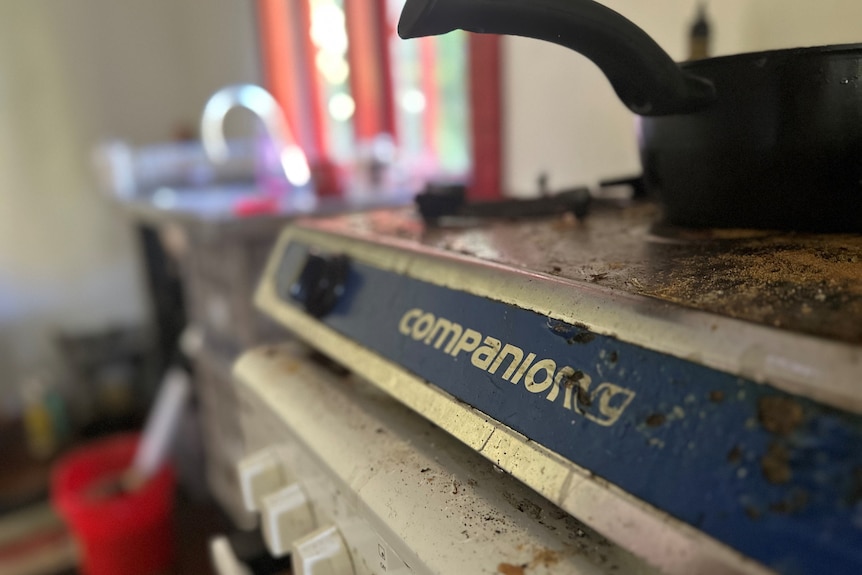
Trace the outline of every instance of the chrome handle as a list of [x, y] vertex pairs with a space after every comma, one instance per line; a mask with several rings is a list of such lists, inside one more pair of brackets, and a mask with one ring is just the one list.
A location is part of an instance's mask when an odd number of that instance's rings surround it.
[[300, 187], [308, 184], [311, 178], [307, 157], [300, 147], [294, 144], [292, 132], [281, 108], [273, 96], [262, 87], [251, 84], [242, 84], [224, 87], [211, 96], [204, 108], [201, 121], [201, 136], [203, 147], [209, 159], [215, 163], [225, 162], [229, 156], [229, 151], [224, 134], [224, 118], [233, 108], [242, 107], [254, 113], [262, 122], [267, 133], [277, 148], [279, 155], [279, 162], [286, 178], [292, 185]]

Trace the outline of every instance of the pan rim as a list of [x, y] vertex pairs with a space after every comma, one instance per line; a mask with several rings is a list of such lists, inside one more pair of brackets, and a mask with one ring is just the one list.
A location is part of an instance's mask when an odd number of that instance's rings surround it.
[[689, 70], [729, 63], [736, 64], [767, 59], [776, 59], [785, 60], [789, 58], [796, 58], [816, 56], [827, 56], [856, 53], [862, 59], [862, 43], [851, 43], [849, 44], [841, 44], [799, 47], [726, 55], [698, 60], [684, 61], [679, 64], [682, 69]]

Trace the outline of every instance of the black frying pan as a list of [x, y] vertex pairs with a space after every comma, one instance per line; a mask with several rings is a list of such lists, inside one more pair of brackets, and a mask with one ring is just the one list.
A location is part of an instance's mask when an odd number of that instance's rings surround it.
[[617, 13], [591, 0], [406, 0], [398, 30], [403, 39], [440, 34], [455, 30], [524, 36], [557, 43], [585, 55], [600, 67], [625, 105], [642, 118], [640, 147], [647, 189], [661, 199], [668, 224], [698, 227], [746, 227], [817, 231], [862, 232], [862, 44], [774, 51], [708, 59], [677, 65], [645, 32]]

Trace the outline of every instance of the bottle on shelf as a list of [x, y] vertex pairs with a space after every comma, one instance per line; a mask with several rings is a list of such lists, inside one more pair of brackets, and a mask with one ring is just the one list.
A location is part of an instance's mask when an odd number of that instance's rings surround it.
[[698, 5], [696, 18], [691, 26], [689, 36], [689, 60], [697, 60], [707, 58], [711, 56], [711, 25], [708, 18], [706, 2], [701, 0]]

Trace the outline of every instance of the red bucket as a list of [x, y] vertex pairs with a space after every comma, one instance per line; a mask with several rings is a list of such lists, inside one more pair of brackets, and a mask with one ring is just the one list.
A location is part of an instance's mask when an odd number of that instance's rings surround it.
[[166, 571], [172, 565], [174, 557], [174, 538], [172, 520], [174, 477], [173, 471], [167, 466], [137, 491], [101, 498], [95, 497], [89, 492], [93, 485], [117, 475], [131, 464], [138, 441], [139, 435], [121, 435], [88, 445], [66, 456], [55, 465], [52, 476], [52, 501], [55, 508], [68, 524], [80, 546], [82, 571], [87, 575], [151, 575]]

